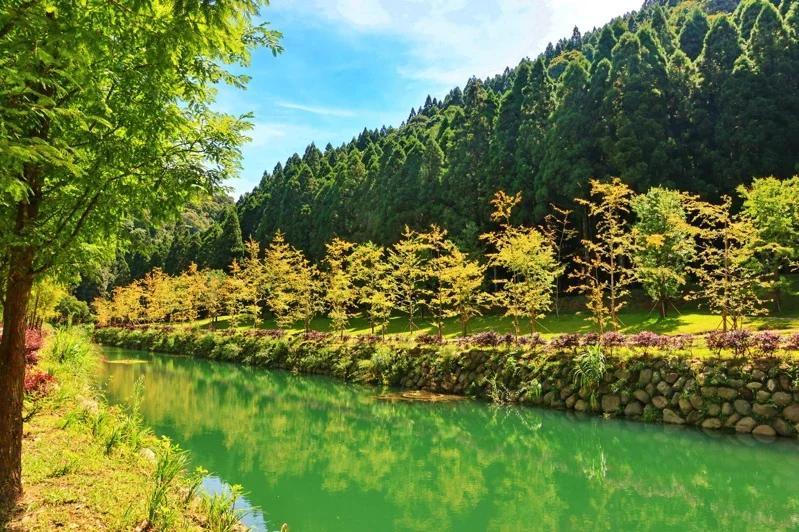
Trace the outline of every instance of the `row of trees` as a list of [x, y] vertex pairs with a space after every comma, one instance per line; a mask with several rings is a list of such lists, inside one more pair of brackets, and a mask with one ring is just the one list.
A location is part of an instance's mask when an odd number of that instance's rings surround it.
[[[640, 284], [664, 318], [679, 298], [697, 300], [722, 317], [723, 330], [742, 327], [744, 317], [766, 312], [762, 299], [768, 290], [777, 311], [787, 281], [780, 275], [794, 267], [799, 259], [799, 177], [783, 181], [766, 177], [738, 190], [743, 206], [740, 214], [733, 214], [730, 196], [719, 203], [706, 202], [695, 195], [659, 187], [637, 195], [619, 179], [591, 182], [590, 199], [580, 200], [594, 223], [595, 238], [581, 240], [581, 252], [571, 257], [564, 253], [565, 244], [578, 234], [570, 224], [570, 211], [555, 210], [540, 227], [517, 225], [510, 221], [523, 196], [497, 193], [491, 203], [496, 230], [480, 235], [490, 249], [484, 264], [470, 257], [436, 224], [423, 233], [405, 229], [401, 240], [387, 249], [371, 243], [357, 244], [336, 238], [327, 244], [325, 258], [317, 266], [278, 233], [263, 251], [257, 241], [249, 239], [243, 260], [233, 260], [228, 273], [218, 270], [199, 270], [195, 264], [176, 277], [155, 269], [142, 280], [116, 289], [112, 299], [98, 299], [95, 304], [100, 322], [193, 322], [203, 313], [214, 320], [225, 313], [235, 325], [247, 318], [255, 326], [268, 310], [281, 328], [301, 321], [308, 332], [312, 318], [326, 312], [334, 329], [342, 334], [353, 316], [361, 311], [373, 330], [383, 330], [393, 310], [407, 316], [409, 333], [417, 329], [418, 316], [426, 309], [442, 336], [445, 319], [458, 317], [464, 335], [470, 320], [488, 308], [499, 308], [513, 321], [517, 336], [525, 321], [533, 332], [539, 319], [557, 307], [564, 277], [567, 291], [585, 295], [591, 319], [601, 331], [622, 326], [620, 312], [628, 302], [631, 285]], [[494, 290], [485, 291], [488, 268], [493, 272]], [[692, 290], [685, 291], [691, 278]]]
[[732, 13], [708, 13], [709, 2], [650, 2], [650, 7], [616, 20], [594, 32], [576, 36], [537, 58], [527, 59], [495, 79], [473, 79], [441, 100], [429, 98], [402, 127], [367, 130], [344, 146], [310, 147], [264, 174], [261, 184], [237, 203], [243, 238], [253, 237], [265, 246], [279, 228], [287, 241], [320, 261], [332, 237], [390, 245], [405, 226], [425, 232], [432, 222], [446, 229], [460, 248], [476, 257], [488, 253], [478, 235], [493, 230], [489, 201], [496, 190], [522, 191], [523, 202], [514, 214], [514, 222], [531, 226], [541, 224], [552, 203], [574, 211], [575, 227], [586, 228], [586, 212], [573, 198], [587, 199], [590, 178], [605, 180], [617, 175], [637, 193], [656, 186], [680, 189], [717, 202], [754, 176], [792, 177], [799, 162], [799, 106], [795, 95], [799, 80], [799, 7], [795, 1], [743, 0]]

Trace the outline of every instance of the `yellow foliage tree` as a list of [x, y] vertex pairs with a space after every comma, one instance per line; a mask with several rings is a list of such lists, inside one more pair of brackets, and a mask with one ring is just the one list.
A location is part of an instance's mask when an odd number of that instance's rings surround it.
[[392, 268], [394, 294], [392, 300], [394, 308], [408, 315], [408, 329], [411, 336], [417, 327], [414, 321], [415, 315], [420, 306], [425, 303], [425, 297], [429, 291], [425, 288], [424, 284], [428, 276], [428, 270], [424, 258], [424, 253], [429, 249], [429, 245], [415, 232], [411, 230], [406, 226], [401, 240], [390, 250], [388, 260]]
[[371, 334], [375, 334], [375, 328], [380, 327], [382, 334], [385, 335], [386, 326], [393, 307], [394, 279], [391, 273], [391, 266], [385, 261], [385, 249], [369, 242], [357, 246], [352, 254], [351, 259], [353, 278], [357, 286], [358, 303], [365, 306], [367, 315], [370, 325]]
[[628, 230], [626, 218], [630, 211], [630, 201], [634, 192], [618, 178], [613, 178], [608, 184], [595, 180], [591, 180], [591, 197], [596, 199], [576, 199], [578, 203], [586, 208], [589, 216], [596, 219], [596, 232], [594, 240], [584, 239], [582, 243], [585, 250], [585, 256], [575, 256], [576, 270], [570, 275], [579, 282], [569, 290], [579, 292], [587, 297], [587, 306], [591, 314], [591, 319], [597, 326], [600, 332], [604, 332], [605, 326], [609, 320], [614, 331], [618, 330], [619, 320], [618, 313], [626, 304], [625, 298], [629, 293], [629, 286], [634, 280], [633, 272], [623, 265], [630, 251], [630, 234]]
[[328, 315], [334, 330], [339, 332], [342, 337], [351, 316], [350, 309], [357, 305], [357, 289], [354, 285], [351, 264], [351, 252], [355, 244], [336, 238], [331, 243], [326, 244], [327, 254], [325, 260], [328, 270], [325, 277], [326, 292], [325, 298], [329, 306]]
[[563, 271], [556, 261], [555, 252], [550, 242], [538, 229], [523, 227], [514, 227], [510, 221], [513, 209], [521, 200], [521, 194], [510, 196], [501, 191], [497, 193], [491, 203], [496, 208], [491, 219], [501, 224], [501, 231], [485, 234], [480, 237], [494, 246], [495, 252], [488, 254], [489, 265], [500, 268], [508, 272], [509, 278], [495, 281], [503, 288], [495, 295], [496, 302], [506, 309], [505, 315], [512, 318], [516, 336], [520, 331], [520, 319], [526, 318], [529, 322], [531, 333], [535, 331], [536, 321], [544, 316], [551, 307], [556, 278]]

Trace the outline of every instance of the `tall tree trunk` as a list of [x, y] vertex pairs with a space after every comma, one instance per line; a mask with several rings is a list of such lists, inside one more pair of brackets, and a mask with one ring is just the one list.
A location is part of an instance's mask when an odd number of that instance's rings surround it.
[[23, 426], [22, 417], [25, 362], [24, 354], [26, 318], [29, 298], [32, 290], [33, 278], [30, 273], [32, 262], [32, 251], [28, 249], [12, 249], [9, 257], [11, 266], [7, 275], [6, 283], [5, 304], [3, 311], [3, 333], [0, 342], [0, 502], [15, 502], [22, 493], [21, 476], [22, 439]]

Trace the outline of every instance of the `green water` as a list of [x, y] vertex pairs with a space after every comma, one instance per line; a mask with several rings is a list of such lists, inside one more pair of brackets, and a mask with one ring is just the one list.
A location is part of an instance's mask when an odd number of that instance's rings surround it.
[[235, 365], [104, 348], [108, 360], [139, 358], [147, 364], [103, 364], [101, 377], [113, 403], [131, 395], [136, 378], [145, 374], [144, 416], [153, 429], [191, 451], [193, 460], [214, 473], [205, 485], [241, 484], [249, 494], [243, 503], [261, 508], [247, 522], [261, 530], [278, 530], [286, 522], [293, 532], [336, 530], [351, 531], [413, 530], [447, 531], [592, 530], [769, 530], [799, 528], [799, 449], [794, 441], [763, 442], [740, 437], [598, 418], [579, 419], [567, 413], [528, 408], [497, 407], [470, 401], [453, 404], [389, 403], [374, 399], [375, 390], [325, 379], [258, 370]]

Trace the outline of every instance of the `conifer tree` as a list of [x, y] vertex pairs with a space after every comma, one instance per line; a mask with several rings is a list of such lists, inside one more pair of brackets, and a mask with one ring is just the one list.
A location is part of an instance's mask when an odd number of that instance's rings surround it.
[[697, 59], [703, 50], [705, 38], [710, 28], [709, 21], [704, 11], [698, 8], [694, 8], [690, 13], [683, 26], [679, 36], [680, 49], [693, 61]]

